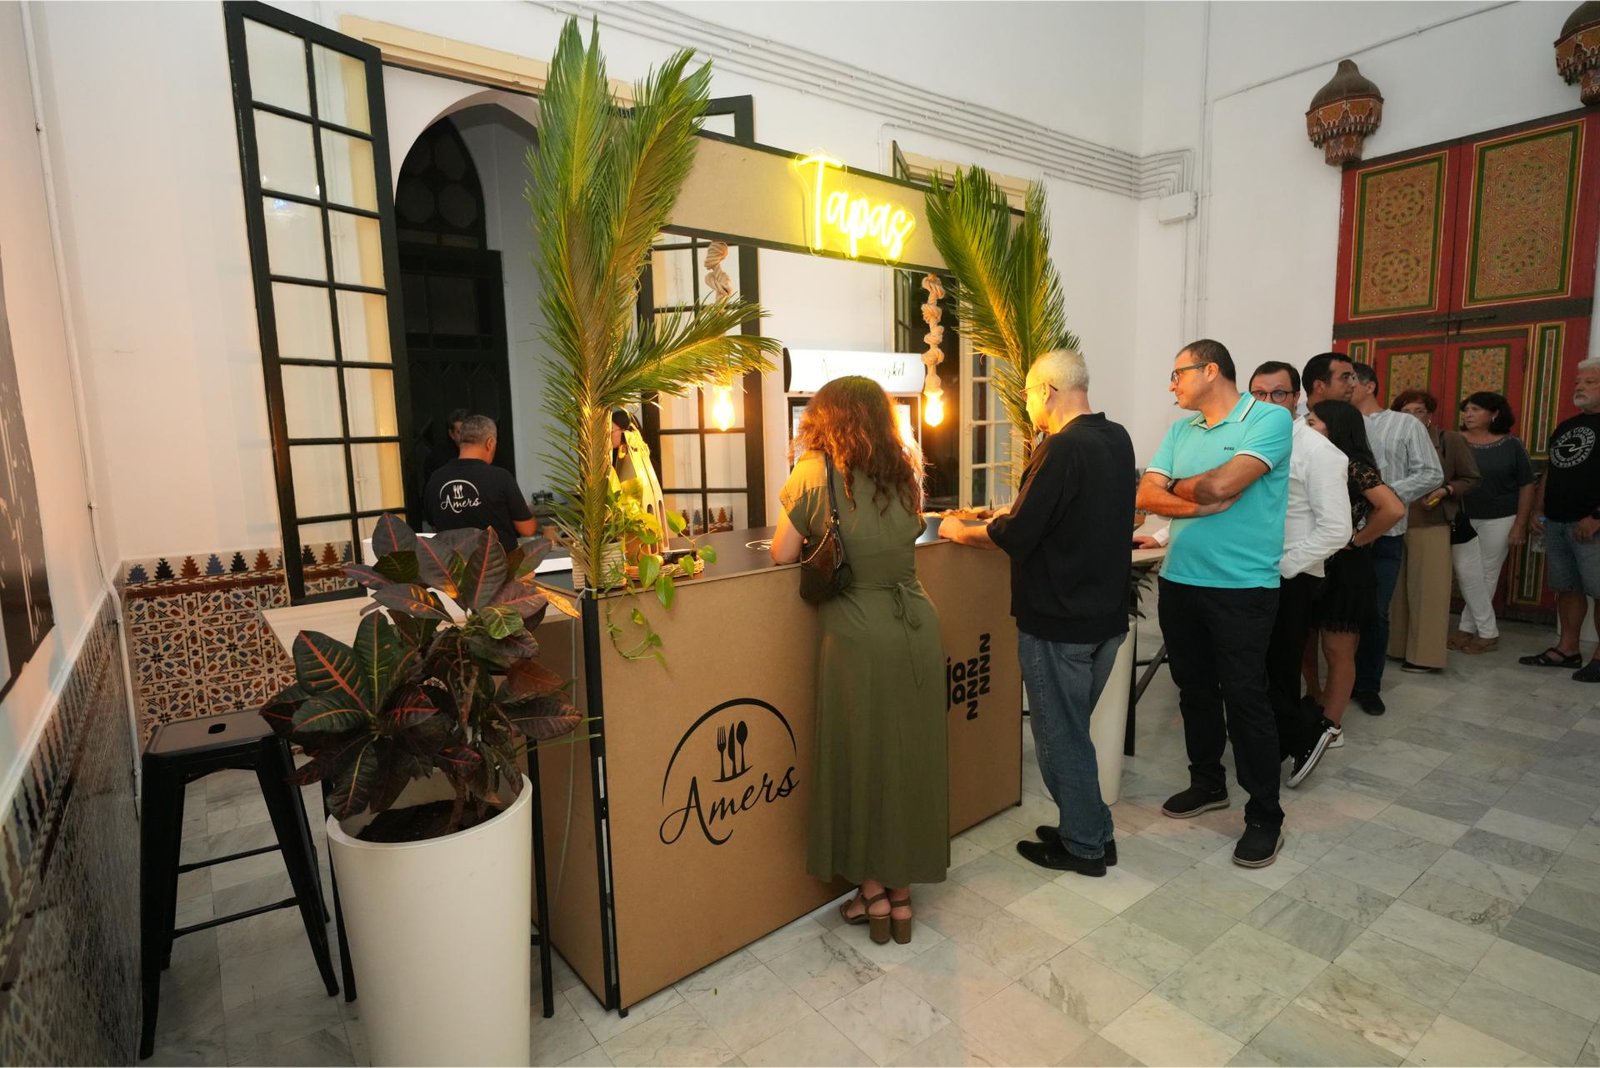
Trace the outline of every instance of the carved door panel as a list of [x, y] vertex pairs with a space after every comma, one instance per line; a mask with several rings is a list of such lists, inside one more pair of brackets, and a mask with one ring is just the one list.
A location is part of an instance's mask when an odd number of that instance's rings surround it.
[[1441, 323], [1449, 308], [1460, 153], [1447, 148], [1384, 164], [1346, 170], [1343, 180], [1343, 204], [1335, 312], [1335, 324], [1361, 324], [1361, 329], [1377, 332], [1396, 326], [1414, 329], [1431, 321]]
[[1588, 314], [1595, 283], [1596, 229], [1600, 199], [1600, 122], [1587, 115], [1470, 141], [1453, 150], [1460, 154], [1455, 251], [1450, 312], [1454, 323], [1528, 322], [1534, 319]]

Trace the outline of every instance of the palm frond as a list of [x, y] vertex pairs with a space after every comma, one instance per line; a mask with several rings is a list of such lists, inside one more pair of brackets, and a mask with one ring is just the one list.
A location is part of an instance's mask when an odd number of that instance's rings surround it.
[[974, 167], [956, 172], [947, 189], [936, 175], [926, 198], [931, 236], [956, 283], [954, 289], [963, 329], [975, 350], [990, 358], [996, 390], [1014, 428], [1013, 470], [1019, 475], [1032, 448], [1033, 428], [1026, 411], [1025, 382], [1034, 360], [1057, 348], [1079, 349], [1079, 339], [1067, 328], [1061, 280], [1049, 253], [1049, 223], [1044, 186], [1036, 182], [1028, 188], [1023, 216], [1014, 220], [1005, 194], [983, 169]]
[[679, 52], [637, 85], [632, 107], [619, 110], [610, 95], [596, 29], [585, 46], [575, 19], [562, 32], [542, 101], [539, 145], [528, 154], [526, 198], [540, 239], [539, 266], [548, 355], [544, 405], [553, 426], [545, 457], [557, 488], [556, 522], [568, 541], [576, 563], [593, 576], [603, 555], [608, 517], [610, 410], [650, 392], [678, 393], [770, 366], [778, 344], [770, 339], [727, 334], [762, 314], [759, 307], [736, 301], [642, 325], [637, 322], [636, 298], [652, 242], [669, 222], [673, 206], [691, 169], [710, 91], [710, 65], [689, 71], [692, 52]]

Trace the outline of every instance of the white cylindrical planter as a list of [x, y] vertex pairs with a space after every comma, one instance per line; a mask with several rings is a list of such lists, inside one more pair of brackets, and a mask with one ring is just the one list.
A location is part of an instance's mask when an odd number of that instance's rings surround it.
[[1091, 739], [1095, 749], [1102, 800], [1108, 805], [1116, 803], [1120, 795], [1129, 691], [1135, 660], [1134, 638], [1131, 630], [1119, 649], [1106, 685], [1093, 711], [1090, 726]]
[[505, 812], [478, 826], [445, 837], [410, 843], [369, 843], [352, 837], [371, 817], [361, 816], [341, 824], [329, 816], [327, 832], [358, 989], [361, 1018], [372, 1065], [527, 1065], [530, 1057], [531, 954], [530, 939], [532, 788], [525, 776], [518, 797]]

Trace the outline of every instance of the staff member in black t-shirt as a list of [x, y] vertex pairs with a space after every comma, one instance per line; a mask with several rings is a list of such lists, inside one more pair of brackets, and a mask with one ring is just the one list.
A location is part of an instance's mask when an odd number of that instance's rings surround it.
[[983, 526], [967, 526], [952, 517], [941, 522], [940, 537], [966, 545], [1002, 549], [1011, 557], [1011, 608], [1019, 629], [1019, 650], [1041, 776], [1059, 810], [1058, 825], [1037, 827], [1038, 840], [1017, 843], [1021, 856], [1043, 867], [1100, 878], [1116, 860], [1112, 816], [1101, 795], [1096, 756], [1089, 732], [1090, 719], [1128, 629], [1130, 551], [1129, 532], [1135, 504], [1134, 453], [1126, 430], [1089, 406], [1087, 366], [1079, 353], [1059, 349], [1036, 360], [1026, 378], [1026, 407], [1034, 426], [1048, 435], [1033, 451], [1018, 495], [1008, 511]]
[[463, 420], [457, 435], [459, 457], [442, 465], [429, 479], [423, 498], [429, 521], [437, 531], [460, 529], [494, 529], [503, 547], [509, 549], [517, 544], [518, 536], [532, 536], [538, 531], [538, 523], [513, 475], [492, 463], [497, 447], [497, 428], [493, 419], [483, 415], [472, 415]]
[[1596, 599], [1596, 625], [1600, 628], [1600, 355], [1578, 363], [1573, 401], [1580, 412], [1556, 426], [1549, 439], [1549, 466], [1539, 485], [1534, 509], [1536, 526], [1543, 524], [1548, 585], [1556, 593], [1560, 630], [1558, 645], [1519, 660], [1525, 665], [1577, 669], [1572, 676], [1576, 681], [1600, 683], [1600, 646], [1586, 666], [1582, 661], [1579, 641], [1590, 598]]

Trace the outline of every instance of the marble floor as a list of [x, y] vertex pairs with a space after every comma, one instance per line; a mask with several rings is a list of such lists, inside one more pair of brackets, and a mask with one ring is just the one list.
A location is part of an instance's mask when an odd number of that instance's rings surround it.
[[[606, 1011], [559, 961], [555, 1018], [530, 1017], [534, 1064], [551, 1064], [1600, 1065], [1600, 687], [1571, 682], [1565, 672], [1518, 667], [1515, 656], [1547, 645], [1544, 631], [1509, 625], [1496, 654], [1454, 657], [1443, 675], [1404, 674], [1393, 665], [1385, 681], [1388, 716], [1349, 715], [1346, 740], [1299, 790], [1284, 790], [1287, 841], [1276, 864], [1253, 872], [1229, 863], [1242, 803], [1186, 822], [1162, 818], [1159, 803], [1187, 780], [1174, 688], [1163, 670], [1139, 707], [1138, 755], [1126, 763], [1121, 800], [1114, 806], [1121, 862], [1104, 880], [1045, 872], [1018, 858], [1013, 843], [1052, 816], [1028, 745], [1023, 803], [958, 837], [947, 883], [918, 888], [915, 941], [878, 947], [826, 907], [635, 1006], [625, 1019]], [[179, 939], [163, 988], [155, 1064], [366, 1064], [359, 1004], [324, 996], [296, 912], [280, 911]], [[270, 841], [266, 813], [248, 777], [213, 775], [185, 823], [186, 856], [218, 855]], [[269, 854], [184, 876], [179, 923], [274, 900], [288, 892], [280, 858]]]

